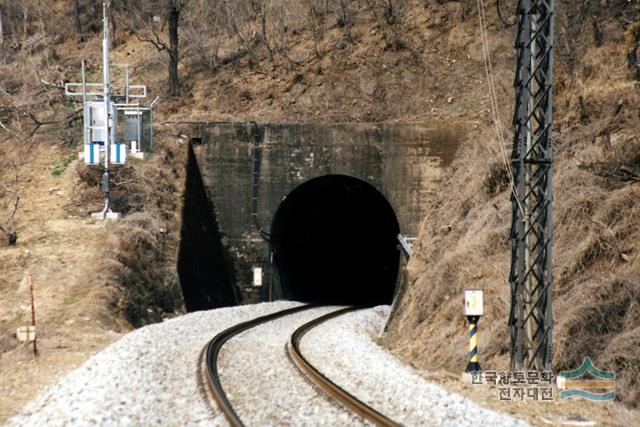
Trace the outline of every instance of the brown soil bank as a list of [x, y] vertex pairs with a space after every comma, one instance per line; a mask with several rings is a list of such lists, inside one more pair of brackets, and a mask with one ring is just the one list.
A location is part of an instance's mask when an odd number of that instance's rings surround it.
[[[77, 160], [77, 148], [41, 142], [34, 143], [29, 159], [21, 169], [19, 177], [21, 204], [16, 227], [18, 239], [14, 246], [0, 246], [0, 416], [0, 423], [13, 414], [39, 390], [55, 381], [60, 376], [135, 327], [154, 322], [184, 311], [176, 269], [186, 150], [180, 145], [160, 137], [154, 154], [147, 160], [134, 162], [114, 173], [113, 186], [114, 209], [128, 214], [118, 221], [99, 221], [90, 218], [88, 213], [102, 209], [99, 171], [89, 169]], [[35, 359], [27, 345], [16, 340], [15, 329], [31, 321], [27, 275], [32, 275], [37, 323], [39, 356]], [[2, 141], [0, 145], [0, 157], [12, 146]]]
[[[553, 248], [554, 371], [576, 369], [588, 355], [600, 369], [615, 370], [617, 398], [634, 408], [640, 401], [640, 223], [640, 148], [639, 93], [626, 62], [631, 34], [624, 38], [619, 16], [638, 16], [637, 10], [618, 2], [579, 5], [559, 1], [556, 88], [554, 196], [555, 200], [553, 218], [555, 237]], [[508, 281], [510, 256], [509, 233], [511, 210], [507, 179], [500, 162], [495, 133], [488, 131], [478, 133], [463, 146], [440, 191], [430, 203], [415, 253], [408, 266], [405, 287], [390, 325], [386, 342], [395, 354], [424, 370], [441, 368], [458, 373], [465, 369], [467, 340], [461, 306], [462, 289], [475, 288], [484, 289], [486, 315], [481, 319], [479, 349], [484, 369], [507, 369], [509, 354], [508, 320], [510, 297]], [[507, 96], [502, 99], [502, 105], [511, 105], [514, 101]], [[492, 39], [507, 36], [489, 32]]]

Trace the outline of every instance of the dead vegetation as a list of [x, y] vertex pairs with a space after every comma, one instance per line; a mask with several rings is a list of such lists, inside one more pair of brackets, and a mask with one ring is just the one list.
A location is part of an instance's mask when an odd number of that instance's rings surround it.
[[[576, 6], [560, 3], [558, 21], [560, 29], [557, 42], [558, 71], [557, 75], [555, 143], [554, 209], [554, 371], [573, 369], [588, 355], [599, 368], [616, 371], [617, 376], [616, 391], [618, 398], [631, 407], [637, 407], [640, 385], [638, 379], [640, 330], [637, 325], [640, 308], [640, 233], [637, 220], [640, 214], [640, 184], [638, 179], [640, 155], [639, 91], [634, 88], [635, 75], [628, 72], [624, 30], [640, 19], [637, 3], [608, 2], [608, 9], [584, 24], [584, 18], [602, 6], [586, 2]], [[507, 325], [509, 302], [508, 276], [510, 249], [508, 245], [510, 213], [508, 178], [489, 150], [471, 142], [456, 161], [441, 191], [433, 201], [422, 231], [417, 256], [410, 262], [407, 289], [393, 320], [387, 342], [394, 352], [423, 369], [443, 368], [459, 373], [466, 364], [466, 337], [459, 305], [460, 292], [466, 288], [484, 288], [488, 313], [481, 319], [480, 350], [484, 369], [507, 369], [509, 355]], [[495, 141], [490, 129], [479, 129], [473, 139]], [[495, 44], [510, 36], [493, 28], [490, 39]], [[510, 96], [503, 96], [503, 106], [514, 102]], [[584, 30], [586, 25], [597, 29], [596, 35]]]
[[[111, 207], [126, 217], [117, 230], [123, 234], [114, 253], [119, 266], [115, 267], [115, 283], [119, 290], [110, 303], [114, 312], [122, 313], [128, 322], [135, 327], [162, 320], [163, 316], [184, 309], [179, 283], [175, 269], [180, 219], [178, 214], [180, 206], [179, 187], [183, 174], [185, 146], [165, 140], [157, 148], [152, 159], [144, 162], [138, 161], [113, 168], [111, 172]], [[68, 215], [83, 218], [103, 207], [102, 172], [100, 168], [94, 168], [78, 163], [75, 170], [78, 176], [69, 201], [63, 208]]]

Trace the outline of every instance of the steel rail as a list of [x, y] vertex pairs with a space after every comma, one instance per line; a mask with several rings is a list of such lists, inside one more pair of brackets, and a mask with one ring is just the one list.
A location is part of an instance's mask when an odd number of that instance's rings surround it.
[[306, 360], [300, 349], [300, 342], [303, 336], [309, 331], [315, 327], [328, 320], [358, 309], [357, 307], [349, 307], [340, 309], [319, 317], [299, 327], [292, 335], [289, 342], [286, 347], [289, 355], [293, 362], [303, 374], [319, 387], [330, 397], [336, 400], [342, 405], [355, 413], [379, 426], [399, 426], [400, 424], [390, 419], [358, 399], [326, 377], [317, 369]]
[[231, 425], [235, 427], [242, 427], [244, 424], [232, 406], [225, 392], [220, 380], [217, 362], [219, 353], [222, 347], [228, 340], [237, 335], [260, 324], [264, 323], [292, 314], [315, 307], [314, 305], [304, 305], [279, 311], [247, 321], [237, 324], [221, 332], [212, 339], [206, 347], [206, 355], [207, 377], [211, 392], [214, 399]]

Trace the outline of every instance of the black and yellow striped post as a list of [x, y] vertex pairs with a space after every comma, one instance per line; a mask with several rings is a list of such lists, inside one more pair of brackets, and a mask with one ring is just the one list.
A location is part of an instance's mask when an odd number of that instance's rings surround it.
[[469, 323], [469, 361], [466, 368], [465, 372], [469, 373], [472, 372], [477, 372], [481, 371], [481, 370], [478, 358], [477, 337], [479, 316], [467, 316]]
[[463, 302], [464, 306], [464, 313], [469, 323], [469, 361], [465, 372], [469, 373], [481, 371], [480, 365], [478, 359], [477, 336], [478, 330], [478, 319], [484, 314], [483, 309], [483, 291], [478, 289], [470, 289], [464, 291], [464, 298]]

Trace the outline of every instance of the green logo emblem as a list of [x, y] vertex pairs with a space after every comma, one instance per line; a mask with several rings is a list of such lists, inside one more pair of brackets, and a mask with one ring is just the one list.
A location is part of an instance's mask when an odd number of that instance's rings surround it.
[[[596, 368], [589, 357], [586, 357], [580, 367], [571, 371], [561, 371], [558, 376], [558, 388], [561, 390], [560, 395], [560, 399], [570, 398], [573, 397], [596, 401], [605, 401], [614, 399], [615, 395], [615, 372], [611, 371], [603, 371]], [[590, 374], [590, 378], [584, 378], [585, 374]]]

